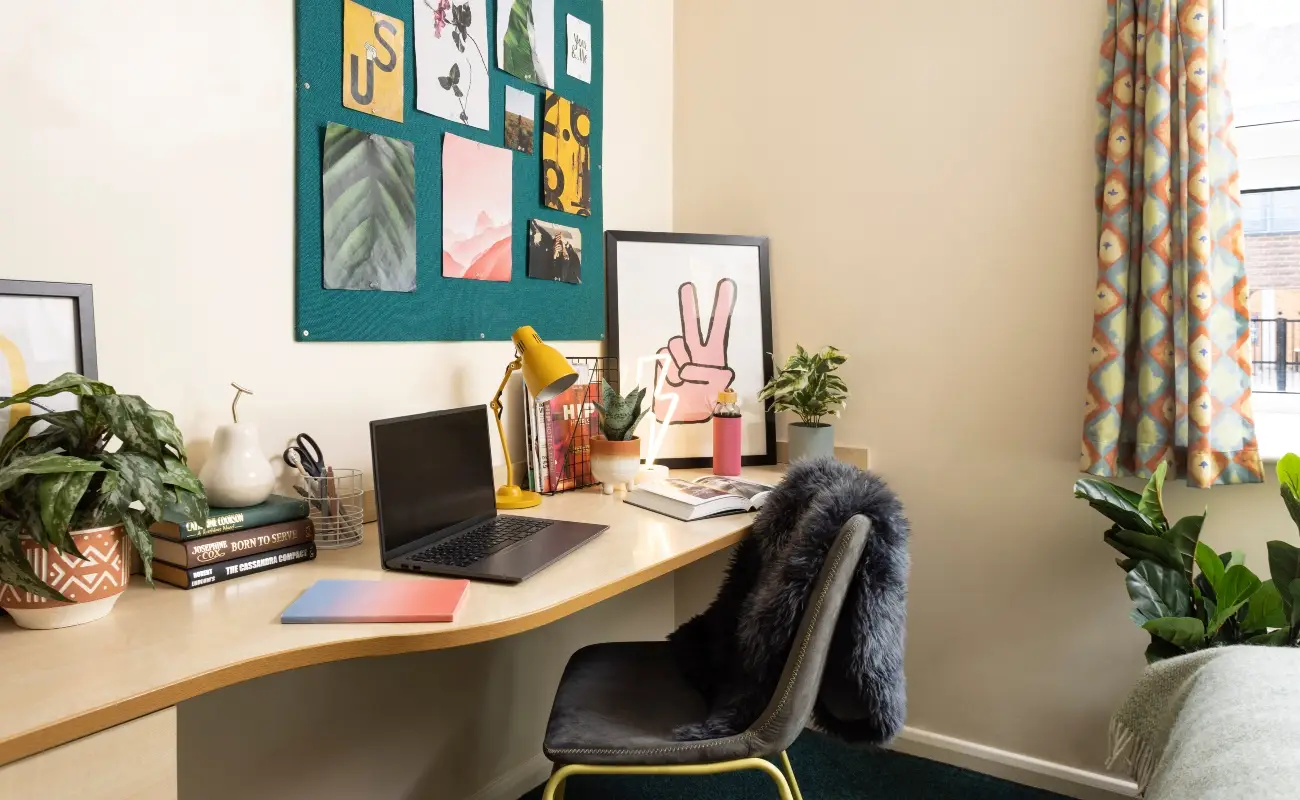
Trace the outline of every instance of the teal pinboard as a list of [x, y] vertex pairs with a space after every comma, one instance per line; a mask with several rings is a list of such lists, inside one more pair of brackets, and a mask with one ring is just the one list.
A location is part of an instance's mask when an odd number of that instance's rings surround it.
[[[541, 112], [544, 89], [496, 69], [496, 0], [487, 0], [491, 102], [490, 131], [463, 125], [415, 110], [414, 9], [424, 7], [420, 0], [363, 0], [362, 6], [404, 20], [404, 122], [400, 123], [343, 107], [343, 0], [296, 0], [296, 339], [300, 341], [434, 341], [507, 340], [519, 325], [532, 325], [543, 338], [559, 342], [604, 339], [603, 186], [603, 3], [599, 0], [555, 0], [555, 92], [590, 109], [594, 124], [591, 138], [593, 183], [591, 216], [585, 217], [544, 208], [541, 198]], [[413, 293], [323, 289], [321, 155], [325, 125], [330, 121], [415, 143], [417, 288]], [[445, 132], [503, 147], [505, 86], [527, 90], [536, 97], [534, 154], [514, 153], [512, 275], [509, 283], [442, 278], [442, 139]], [[526, 274], [526, 234], [530, 218], [576, 227], [582, 232], [583, 260], [580, 285], [528, 278]], [[581, 82], [565, 73], [566, 17], [569, 13], [592, 24], [592, 83]]]

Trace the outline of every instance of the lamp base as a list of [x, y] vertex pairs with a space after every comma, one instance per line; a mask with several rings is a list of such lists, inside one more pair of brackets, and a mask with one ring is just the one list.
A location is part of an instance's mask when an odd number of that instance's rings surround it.
[[543, 498], [539, 493], [520, 489], [520, 487], [513, 485], [505, 485], [498, 488], [496, 495], [496, 507], [500, 509], [515, 510], [535, 507], [541, 504]]
[[668, 468], [662, 465], [653, 464], [642, 466], [635, 479], [637, 484], [658, 482], [669, 478], [669, 472]]

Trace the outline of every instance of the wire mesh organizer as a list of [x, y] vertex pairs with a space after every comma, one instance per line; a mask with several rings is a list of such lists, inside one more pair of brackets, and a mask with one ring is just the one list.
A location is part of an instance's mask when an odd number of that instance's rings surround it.
[[359, 469], [331, 468], [325, 476], [318, 478], [302, 477], [295, 486], [296, 491], [309, 502], [309, 518], [313, 523], [315, 534], [315, 544], [318, 549], [337, 549], [351, 547], [362, 542], [364, 529], [364, 514], [362, 474]]
[[524, 390], [526, 405], [525, 430], [528, 449], [529, 482], [531, 490], [548, 495], [581, 489], [597, 483], [591, 471], [590, 442], [599, 432], [598, 415], [594, 406], [601, 398], [601, 380], [617, 385], [618, 376], [617, 359], [612, 357], [568, 357], [578, 374], [578, 380], [568, 389], [548, 402], [538, 403]]

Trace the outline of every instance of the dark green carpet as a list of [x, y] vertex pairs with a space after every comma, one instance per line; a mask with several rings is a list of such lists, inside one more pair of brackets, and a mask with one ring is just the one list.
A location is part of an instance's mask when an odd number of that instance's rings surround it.
[[[1015, 784], [936, 762], [886, 751], [868, 751], [852, 748], [820, 734], [806, 731], [788, 752], [805, 800], [906, 800], [914, 798], [929, 800], [1058, 800], [1060, 795]], [[775, 800], [778, 796], [771, 780], [760, 772], [747, 772], [694, 777], [645, 776], [578, 776], [567, 781], [567, 800]], [[542, 791], [540, 786], [520, 800], [538, 800]]]

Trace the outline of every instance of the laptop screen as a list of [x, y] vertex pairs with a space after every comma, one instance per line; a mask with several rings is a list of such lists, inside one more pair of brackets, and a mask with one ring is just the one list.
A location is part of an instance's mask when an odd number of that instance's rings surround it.
[[422, 537], [472, 521], [480, 521], [495, 514], [495, 497], [487, 409], [481, 405], [466, 408], [371, 422], [371, 431], [374, 477], [381, 538], [385, 559]]

